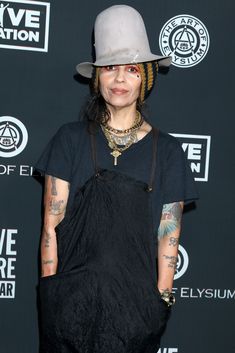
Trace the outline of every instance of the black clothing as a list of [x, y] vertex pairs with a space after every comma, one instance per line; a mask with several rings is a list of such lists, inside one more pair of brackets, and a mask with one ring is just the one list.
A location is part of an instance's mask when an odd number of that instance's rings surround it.
[[[73, 122], [62, 125], [46, 147], [41, 157], [38, 161], [35, 167], [42, 172], [65, 180], [70, 182], [70, 191], [67, 209], [71, 207], [77, 189], [82, 187], [86, 181], [90, 178], [93, 173], [93, 168], [91, 156], [91, 148], [88, 135], [86, 122]], [[178, 140], [174, 137], [159, 130], [157, 158], [157, 162], [153, 192], [151, 193], [153, 218], [155, 238], [157, 241], [157, 233], [161, 215], [163, 204], [180, 201], [189, 202], [198, 198], [197, 192], [190, 167], [186, 158], [183, 150]], [[100, 127], [96, 135], [97, 147], [97, 153], [99, 166], [105, 169], [118, 171], [124, 174], [147, 183], [149, 182], [149, 171], [151, 167], [152, 130], [139, 141], [130, 146], [118, 159], [118, 163], [115, 167], [113, 163], [113, 158], [110, 154], [111, 150], [108, 145], [106, 138]]]
[[[147, 182], [113, 168], [104, 168], [98, 145], [98, 135], [90, 134], [90, 154], [93, 158], [94, 170], [80, 189], [77, 185], [75, 194], [64, 219], [56, 228], [59, 261], [57, 274], [40, 279], [41, 318], [42, 324], [41, 349], [43, 353], [156, 353], [159, 347], [160, 338], [170, 312], [161, 298], [157, 286], [156, 263], [156, 236], [153, 223], [152, 193], [151, 187], [157, 190], [159, 183], [155, 176], [162, 177], [161, 182], [166, 186], [170, 178], [161, 171], [155, 174], [157, 171], [161, 133], [157, 145], [157, 131], [154, 127], [150, 134], [146, 135], [145, 142], [151, 137], [151, 147], [147, 148], [151, 160], [145, 159]], [[38, 164], [45, 173], [61, 177], [71, 182], [76, 171], [72, 168], [91, 163], [82, 153], [85, 149], [81, 147], [74, 156], [72, 149], [77, 145], [68, 144], [68, 135], [66, 144], [61, 145], [56, 137]], [[158, 191], [160, 207], [165, 200], [170, 202], [193, 198], [195, 195], [182, 185], [178, 196], [176, 190], [173, 197], [169, 197], [166, 190]], [[67, 163], [67, 169], [61, 169], [58, 174], [54, 168], [61, 168], [51, 162], [55, 157], [59, 165], [61, 161], [61, 156]], [[67, 125], [63, 128], [71, 129], [72, 125]], [[185, 174], [185, 166], [179, 173]], [[118, 162], [121, 166], [122, 161], [118, 157]], [[80, 158], [80, 164], [74, 161]], [[66, 152], [69, 147], [71, 153]], [[172, 156], [166, 156], [169, 160]]]

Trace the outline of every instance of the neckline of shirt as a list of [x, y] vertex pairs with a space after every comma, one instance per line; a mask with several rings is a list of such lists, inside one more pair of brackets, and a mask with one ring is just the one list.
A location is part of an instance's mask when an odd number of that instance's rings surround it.
[[[132, 150], [139, 146], [141, 146], [150, 140], [153, 134], [153, 126], [150, 131], [141, 138], [141, 139], [134, 143], [128, 148], [124, 151]], [[102, 140], [108, 148], [109, 148], [107, 139], [100, 125], [98, 131], [98, 132], [102, 139]]]

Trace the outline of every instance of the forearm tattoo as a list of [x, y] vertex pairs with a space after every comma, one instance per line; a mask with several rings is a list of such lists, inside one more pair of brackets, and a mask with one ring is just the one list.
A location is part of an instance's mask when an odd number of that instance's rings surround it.
[[175, 237], [170, 237], [169, 240], [169, 246], [173, 246], [174, 247], [178, 245], [179, 241], [179, 239]]
[[53, 196], [57, 196], [56, 181], [56, 177], [51, 177], [51, 185], [52, 185], [51, 189], [51, 193]]
[[54, 264], [54, 261], [52, 260], [42, 260], [41, 274], [43, 277], [45, 273], [44, 268], [45, 270], [45, 266], [49, 265]]
[[168, 267], [173, 269], [175, 270], [177, 266], [177, 264], [178, 258], [176, 256], [172, 256], [164, 255], [163, 256], [168, 262]]
[[50, 242], [51, 236], [48, 232], [44, 230], [44, 241], [45, 245], [44, 246], [48, 248], [50, 246]]
[[52, 200], [54, 199], [50, 200], [49, 205], [49, 213], [52, 215], [58, 215], [63, 213], [64, 211], [64, 207], [61, 206], [64, 204], [64, 200]]
[[54, 264], [53, 263], [55, 262], [52, 260], [42, 260], [42, 265]]
[[[182, 208], [179, 201], [174, 203], [166, 204], [163, 205], [163, 208], [161, 220], [158, 231], [158, 239], [160, 239], [164, 237], [169, 235], [179, 229], [182, 215]], [[173, 245], [173, 246], [177, 245], [176, 240], [176, 238], [171, 237], [170, 244], [168, 245]]]
[[170, 292], [170, 289], [168, 288], [162, 288], [158, 290], [162, 293], [160, 294], [162, 294], [166, 292]]

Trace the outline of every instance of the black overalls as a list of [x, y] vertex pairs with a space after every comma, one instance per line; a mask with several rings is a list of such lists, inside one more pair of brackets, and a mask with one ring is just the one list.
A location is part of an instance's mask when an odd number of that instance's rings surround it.
[[152, 167], [149, 184], [119, 172], [99, 168], [97, 164], [95, 141], [95, 133], [90, 134], [94, 167], [94, 173], [78, 191], [73, 206], [56, 229], [59, 262], [57, 273], [40, 279], [41, 351], [43, 353], [157, 353], [161, 334], [168, 318], [169, 310], [161, 298], [157, 288], [156, 265], [156, 241], [154, 237], [151, 203], [151, 195], [156, 165], [157, 138], [158, 130], [153, 127]]

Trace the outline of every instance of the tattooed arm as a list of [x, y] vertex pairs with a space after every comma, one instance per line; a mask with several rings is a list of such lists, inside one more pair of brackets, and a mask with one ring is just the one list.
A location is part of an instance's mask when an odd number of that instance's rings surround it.
[[58, 260], [57, 257], [57, 244], [56, 237], [55, 228], [60, 222], [64, 218], [69, 192], [69, 183], [63, 180], [52, 176], [46, 175], [45, 178], [44, 206], [44, 221], [42, 234], [41, 239], [41, 275], [44, 276], [52, 275], [56, 273]]
[[175, 202], [175, 203], [165, 204], [164, 203], [163, 207], [160, 225], [158, 231], [158, 287], [161, 293], [162, 292], [167, 289], [170, 291], [172, 290], [173, 282], [174, 275], [177, 263], [178, 252], [178, 248], [181, 225], [181, 221], [184, 202]]

